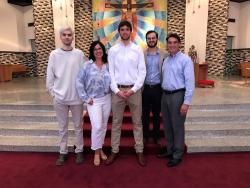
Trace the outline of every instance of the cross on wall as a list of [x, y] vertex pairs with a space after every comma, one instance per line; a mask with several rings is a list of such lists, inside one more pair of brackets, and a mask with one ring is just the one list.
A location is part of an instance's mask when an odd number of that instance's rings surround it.
[[154, 3], [150, 2], [146, 3], [135, 3], [131, 2], [134, 0], [123, 0], [122, 3], [122, 4], [111, 3], [109, 2], [105, 3], [105, 8], [112, 8], [121, 9], [122, 11], [122, 19], [120, 20], [127, 20], [131, 22], [131, 23], [135, 23], [133, 21], [133, 15], [136, 11], [137, 10], [144, 8], [150, 8], [154, 7]]

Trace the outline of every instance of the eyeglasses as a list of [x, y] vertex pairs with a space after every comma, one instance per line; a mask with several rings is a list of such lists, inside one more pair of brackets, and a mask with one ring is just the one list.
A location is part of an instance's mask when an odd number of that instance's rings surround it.
[[102, 50], [102, 48], [94, 48], [94, 51]]

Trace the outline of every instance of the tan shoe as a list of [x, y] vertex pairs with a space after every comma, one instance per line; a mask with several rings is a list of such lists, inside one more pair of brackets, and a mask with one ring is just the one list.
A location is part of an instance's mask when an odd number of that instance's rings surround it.
[[99, 166], [100, 164], [100, 155], [99, 154], [95, 154], [94, 157], [94, 164], [95, 166]]
[[147, 166], [146, 165], [146, 163], [143, 153], [141, 152], [142, 153], [137, 153], [137, 157], [139, 165], [143, 167]]
[[107, 155], [102, 151], [104, 150], [101, 150], [100, 155], [102, 160], [106, 161], [107, 159]]
[[115, 161], [118, 156], [118, 153], [113, 153], [113, 151], [109, 157], [108, 157], [106, 161], [106, 165], [110, 165]]

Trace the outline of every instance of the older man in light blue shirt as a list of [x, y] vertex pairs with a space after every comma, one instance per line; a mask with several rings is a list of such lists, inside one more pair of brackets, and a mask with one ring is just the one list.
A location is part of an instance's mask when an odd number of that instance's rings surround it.
[[181, 162], [184, 151], [184, 125], [186, 117], [194, 92], [194, 73], [193, 64], [190, 58], [179, 50], [181, 42], [180, 37], [176, 34], [170, 34], [167, 38], [167, 42], [168, 48], [170, 55], [165, 60], [163, 64], [162, 71], [163, 80], [162, 85], [163, 92], [162, 99], [162, 113], [164, 128], [165, 135], [167, 142], [167, 152], [158, 156], [160, 157], [164, 157], [171, 158], [167, 164], [168, 167], [172, 167], [177, 165]]

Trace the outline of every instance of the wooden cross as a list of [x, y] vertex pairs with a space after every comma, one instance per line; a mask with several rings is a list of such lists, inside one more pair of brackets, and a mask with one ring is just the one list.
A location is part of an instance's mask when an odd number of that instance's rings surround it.
[[[139, 10], [137, 9], [146, 8], [152, 8], [154, 5], [155, 4], [151, 2], [149, 3], [137, 3], [133, 4], [132, 1], [133, 0], [127, 0], [127, 4], [123, 4], [122, 2], [122, 4], [110, 3], [105, 3], [105, 8], [112, 8], [121, 9], [123, 14], [122, 16], [122, 20], [127, 20], [131, 22], [132, 24], [132, 14], [134, 11], [134, 9]], [[124, 12], [124, 9], [126, 9], [126, 12]]]

